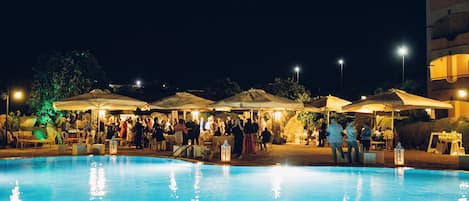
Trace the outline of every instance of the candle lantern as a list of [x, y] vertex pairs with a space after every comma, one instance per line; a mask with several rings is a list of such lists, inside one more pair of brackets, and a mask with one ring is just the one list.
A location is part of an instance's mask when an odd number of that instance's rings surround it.
[[400, 141], [394, 150], [394, 162], [396, 166], [403, 166], [404, 164], [404, 148], [402, 147]]
[[113, 155], [117, 154], [118, 141], [114, 140], [114, 137], [110, 140], [109, 145], [109, 152], [112, 156]]
[[227, 140], [225, 140], [223, 145], [221, 145], [221, 161], [224, 162], [229, 162], [231, 157], [231, 147]]

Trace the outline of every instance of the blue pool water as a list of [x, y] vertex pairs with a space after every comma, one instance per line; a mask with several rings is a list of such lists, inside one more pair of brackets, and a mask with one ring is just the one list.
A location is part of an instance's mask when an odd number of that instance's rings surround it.
[[240, 200], [246, 201], [281, 200], [297, 201], [308, 200], [335, 200], [339, 201], [352, 200], [381, 200], [441, 200], [462, 201], [468, 196], [469, 184], [469, 174], [462, 172], [422, 170], [406, 168], [319, 167], [294, 167], [285, 165], [266, 167], [249, 167], [206, 165], [161, 158], [117, 156], [83, 156], [79, 157], [52, 157], [0, 160], [0, 200], [46, 201], [53, 200], [63, 201], [72, 200], [135, 200], [139, 201], [150, 200], [178, 200], [197, 201]]

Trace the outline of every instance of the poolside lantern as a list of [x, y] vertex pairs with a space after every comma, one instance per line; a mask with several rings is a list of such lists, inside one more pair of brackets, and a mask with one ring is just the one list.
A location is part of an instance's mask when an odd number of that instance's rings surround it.
[[404, 148], [402, 147], [400, 142], [398, 142], [398, 144], [394, 150], [394, 162], [396, 166], [403, 166], [404, 164]]
[[221, 161], [224, 162], [229, 162], [231, 157], [231, 147], [227, 140], [225, 140], [223, 145], [221, 145]]
[[113, 155], [117, 154], [118, 141], [115, 140], [114, 137], [110, 140], [109, 145], [109, 152], [112, 156]]

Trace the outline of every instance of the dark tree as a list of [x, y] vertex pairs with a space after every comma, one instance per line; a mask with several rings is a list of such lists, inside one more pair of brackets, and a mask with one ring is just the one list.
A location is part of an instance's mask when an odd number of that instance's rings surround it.
[[34, 74], [29, 102], [32, 112], [36, 113], [39, 121], [44, 124], [51, 121], [58, 113], [52, 106], [53, 102], [61, 99], [87, 92], [94, 88], [106, 88], [108, 83], [105, 75], [93, 54], [88, 51], [72, 51], [64, 53], [58, 52], [54, 52], [49, 54], [41, 55], [38, 59], [36, 66], [33, 68]]
[[275, 78], [273, 83], [269, 83], [263, 87], [264, 90], [275, 95], [287, 98], [301, 102], [309, 101], [311, 98], [310, 92], [302, 85], [295, 81], [291, 78], [283, 79], [279, 78]]
[[218, 100], [232, 96], [241, 92], [241, 88], [237, 82], [233, 81], [229, 78], [223, 78], [225, 79], [220, 79], [216, 80], [205, 87], [204, 88], [205, 93], [207, 98], [211, 99], [212, 100]]

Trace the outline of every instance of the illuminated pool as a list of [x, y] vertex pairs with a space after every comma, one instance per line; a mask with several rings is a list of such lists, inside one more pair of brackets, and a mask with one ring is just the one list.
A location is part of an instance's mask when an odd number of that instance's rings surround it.
[[21, 200], [25, 201], [52, 200], [64, 201], [69, 200], [134, 200], [138, 201], [151, 200], [194, 200], [207, 201], [230, 200], [287, 200], [291, 201], [314, 200], [391, 200], [446, 200], [457, 201], [465, 200], [469, 185], [469, 174], [462, 172], [439, 171], [408, 169], [345, 167], [290, 167], [286, 166], [264, 167], [248, 167], [205, 165], [160, 158], [116, 156], [84, 156], [82, 157], [53, 157], [0, 160], [0, 200]]

